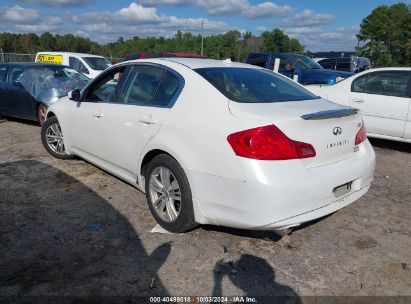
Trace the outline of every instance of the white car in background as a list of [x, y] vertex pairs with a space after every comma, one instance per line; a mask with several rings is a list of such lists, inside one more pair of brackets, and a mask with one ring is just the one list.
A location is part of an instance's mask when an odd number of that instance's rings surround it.
[[363, 114], [368, 136], [411, 143], [411, 68], [378, 68], [368, 70], [350, 77], [336, 84], [329, 86], [319, 86], [311, 85], [305, 87], [314, 93], [329, 100], [340, 104], [354, 107], [360, 109]]
[[367, 139], [361, 115], [353, 108], [341, 106], [319, 98], [288, 78], [260, 67], [227, 61], [185, 58], [164, 58], [130, 61], [111, 67], [87, 85], [82, 91], [74, 90], [49, 108], [46, 121], [41, 132], [42, 141], [47, 151], [57, 158], [66, 159], [76, 155], [108, 171], [145, 192], [152, 215], [163, 228], [173, 232], [187, 231], [199, 224], [221, 225], [239, 228], [281, 230], [330, 214], [357, 200], [367, 192], [373, 179], [375, 160], [374, 151]]
[[100, 73], [112, 65], [105, 57], [91, 54], [80, 53], [64, 52], [38, 52], [35, 58], [35, 62], [46, 63], [60, 64], [68, 66], [86, 75], [87, 77], [92, 79], [99, 75]]

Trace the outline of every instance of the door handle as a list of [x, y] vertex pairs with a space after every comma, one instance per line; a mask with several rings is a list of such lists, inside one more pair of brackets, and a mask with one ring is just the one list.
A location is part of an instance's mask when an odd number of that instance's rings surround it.
[[154, 119], [153, 119], [151, 115], [146, 115], [142, 117], [139, 119], [139, 123], [140, 122], [144, 124], [155, 124], [158, 122]]
[[99, 118], [103, 117], [103, 114], [99, 113], [95, 113], [91, 115], [94, 117]]
[[355, 98], [351, 100], [354, 102], [358, 103], [362, 103], [365, 101], [363, 99], [359, 99]]

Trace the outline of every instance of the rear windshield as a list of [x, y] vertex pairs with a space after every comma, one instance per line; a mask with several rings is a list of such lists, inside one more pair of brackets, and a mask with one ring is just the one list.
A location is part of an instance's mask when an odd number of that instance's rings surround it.
[[293, 101], [318, 99], [319, 97], [313, 94], [293, 81], [268, 70], [248, 68], [201, 68], [195, 70], [215, 87], [224, 95], [231, 100], [242, 103], [267, 103]]
[[82, 57], [90, 67], [94, 70], [104, 70], [110, 66], [111, 66], [111, 64], [107, 59], [100, 57]]

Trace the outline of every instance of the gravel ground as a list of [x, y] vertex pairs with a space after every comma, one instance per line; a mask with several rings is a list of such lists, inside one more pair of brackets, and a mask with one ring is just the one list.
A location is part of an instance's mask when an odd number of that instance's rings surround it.
[[316, 295], [371, 295], [376, 296], [411, 295], [411, 145], [372, 140], [377, 156], [377, 166], [374, 183], [367, 195], [353, 204], [327, 217], [299, 228], [290, 235], [282, 238], [273, 232], [254, 232], [210, 226], [205, 226], [181, 235], [150, 233], [155, 223], [149, 211], [144, 195], [133, 187], [81, 160], [60, 161], [49, 156], [41, 145], [38, 126], [21, 121], [0, 122], [0, 295], [59, 295], [72, 296], [141, 295], [202, 296], [221, 295], [296, 295], [300, 297]]

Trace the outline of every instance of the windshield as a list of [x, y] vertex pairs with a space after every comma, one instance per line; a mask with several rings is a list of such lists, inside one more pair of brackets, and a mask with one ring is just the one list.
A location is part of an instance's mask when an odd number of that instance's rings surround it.
[[295, 64], [297, 64], [302, 68], [300, 69], [306, 70], [319, 69], [323, 69], [321, 65], [314, 61], [313, 59], [306, 56], [301, 55], [297, 55], [295, 60]]
[[224, 95], [231, 100], [242, 103], [267, 103], [306, 100], [318, 99], [319, 97], [313, 94], [293, 81], [285, 77], [264, 69], [244, 68], [201, 68], [195, 70], [215, 87]]
[[102, 57], [82, 57], [83, 60], [94, 70], [104, 70], [110, 66], [111, 66], [111, 64], [106, 58]]
[[81, 89], [88, 83], [89, 78], [77, 71], [71, 68], [66, 68], [58, 65], [52, 66], [30, 67], [23, 72], [17, 79], [17, 80], [35, 99], [44, 103], [47, 105], [55, 101], [59, 98], [67, 95], [69, 91], [76, 89]]

